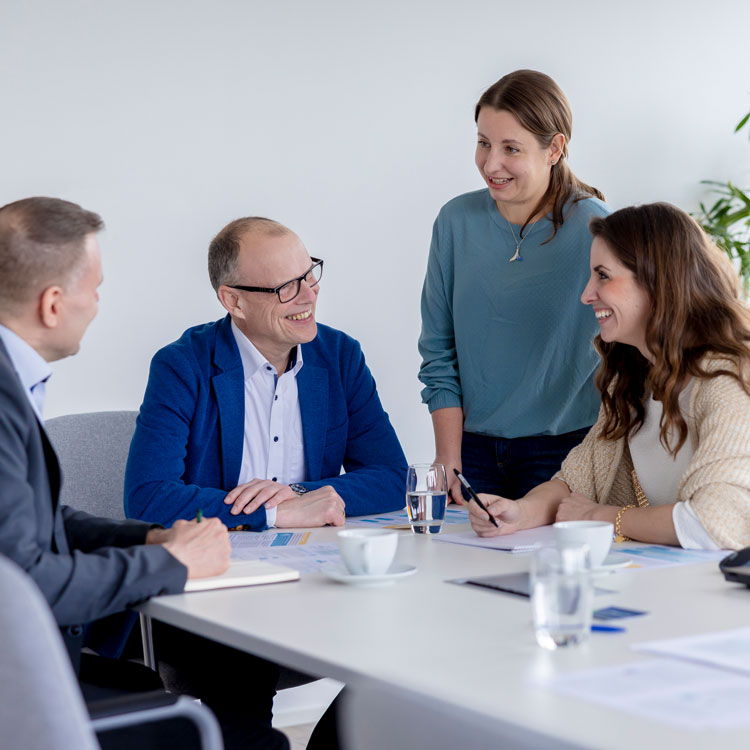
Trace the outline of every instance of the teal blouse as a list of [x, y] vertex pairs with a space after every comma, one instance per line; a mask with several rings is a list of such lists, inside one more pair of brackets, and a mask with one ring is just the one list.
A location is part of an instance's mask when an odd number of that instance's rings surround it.
[[589, 276], [590, 218], [609, 215], [611, 208], [592, 196], [565, 207], [564, 222], [551, 242], [552, 222], [546, 218], [527, 227], [521, 247], [522, 261], [509, 262], [522, 226], [508, 225], [486, 188], [451, 199], [441, 210], [435, 222], [421, 302], [422, 322], [419, 349], [423, 360], [418, 377], [425, 386], [421, 396], [431, 412], [445, 407], [463, 407], [465, 431], [507, 438], [544, 434], [561, 434], [594, 424], [601, 400], [592, 382], [598, 359], [591, 343], [599, 328], [591, 308], [579, 301]]

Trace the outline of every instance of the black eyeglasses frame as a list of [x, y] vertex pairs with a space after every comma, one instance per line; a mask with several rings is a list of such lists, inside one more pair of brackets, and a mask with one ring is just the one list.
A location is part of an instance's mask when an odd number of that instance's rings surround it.
[[[318, 266], [320, 267], [320, 277], [314, 282], [316, 283], [309, 285], [312, 289], [317, 285], [322, 277], [324, 260], [310, 256], [313, 263], [307, 271], [300, 276], [287, 281], [274, 288], [269, 288], [241, 285], [226, 285], [230, 288], [249, 292], [272, 293], [276, 294], [281, 304], [285, 304], [290, 302], [298, 296], [301, 289], [301, 284], [311, 271]], [[280, 290], [286, 286], [296, 282], [297, 284], [297, 291], [293, 296], [286, 300], [281, 300]]]

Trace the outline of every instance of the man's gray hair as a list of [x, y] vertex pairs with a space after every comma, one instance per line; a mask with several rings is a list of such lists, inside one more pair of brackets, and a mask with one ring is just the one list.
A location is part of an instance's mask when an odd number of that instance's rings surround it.
[[220, 286], [238, 282], [235, 275], [241, 240], [245, 235], [252, 233], [270, 236], [279, 236], [292, 233], [290, 229], [276, 221], [262, 217], [244, 217], [232, 221], [219, 232], [210, 243], [208, 254], [208, 269], [211, 285], [217, 293]]
[[85, 237], [104, 228], [103, 221], [97, 214], [86, 210], [74, 203], [56, 198], [42, 197], [30, 197], [0, 207], [0, 314], [18, 315], [23, 307], [49, 286], [55, 284], [65, 286], [73, 282], [83, 269]]

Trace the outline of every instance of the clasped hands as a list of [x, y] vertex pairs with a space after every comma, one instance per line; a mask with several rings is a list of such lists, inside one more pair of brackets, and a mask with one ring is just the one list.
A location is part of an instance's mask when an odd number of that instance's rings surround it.
[[230, 513], [235, 515], [252, 513], [263, 505], [268, 509], [277, 508], [276, 527], [322, 526], [327, 525], [340, 526], [345, 523], [345, 503], [332, 486], [326, 485], [299, 496], [287, 485], [270, 480], [256, 478], [233, 489], [225, 496], [224, 503], [232, 506]]
[[[472, 528], [479, 537], [488, 537], [510, 534], [523, 529], [536, 527], [544, 524], [535, 522], [529, 506], [535, 502], [532, 498], [515, 500], [493, 495], [480, 493], [480, 497], [498, 524], [497, 529], [491, 522], [488, 515], [472, 500], [469, 504], [469, 517]], [[602, 506], [580, 493], [569, 493], [560, 498], [553, 521], [598, 520], [597, 515]]]

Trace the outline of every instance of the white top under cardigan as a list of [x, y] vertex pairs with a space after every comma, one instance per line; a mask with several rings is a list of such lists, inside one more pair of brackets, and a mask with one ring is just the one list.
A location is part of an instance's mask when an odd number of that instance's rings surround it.
[[[649, 398], [645, 405], [645, 418], [643, 424], [636, 434], [629, 437], [628, 441], [634, 468], [650, 505], [657, 506], [675, 503], [672, 515], [675, 531], [682, 548], [703, 549], [720, 549], [699, 520], [689, 501], [675, 502], [680, 481], [693, 455], [696, 438], [690, 429], [685, 443], [674, 458], [660, 442], [660, 423], [664, 408], [660, 401]], [[692, 379], [679, 395], [679, 406], [684, 415], [687, 410], [694, 381]], [[670, 444], [676, 438], [670, 433]]]

